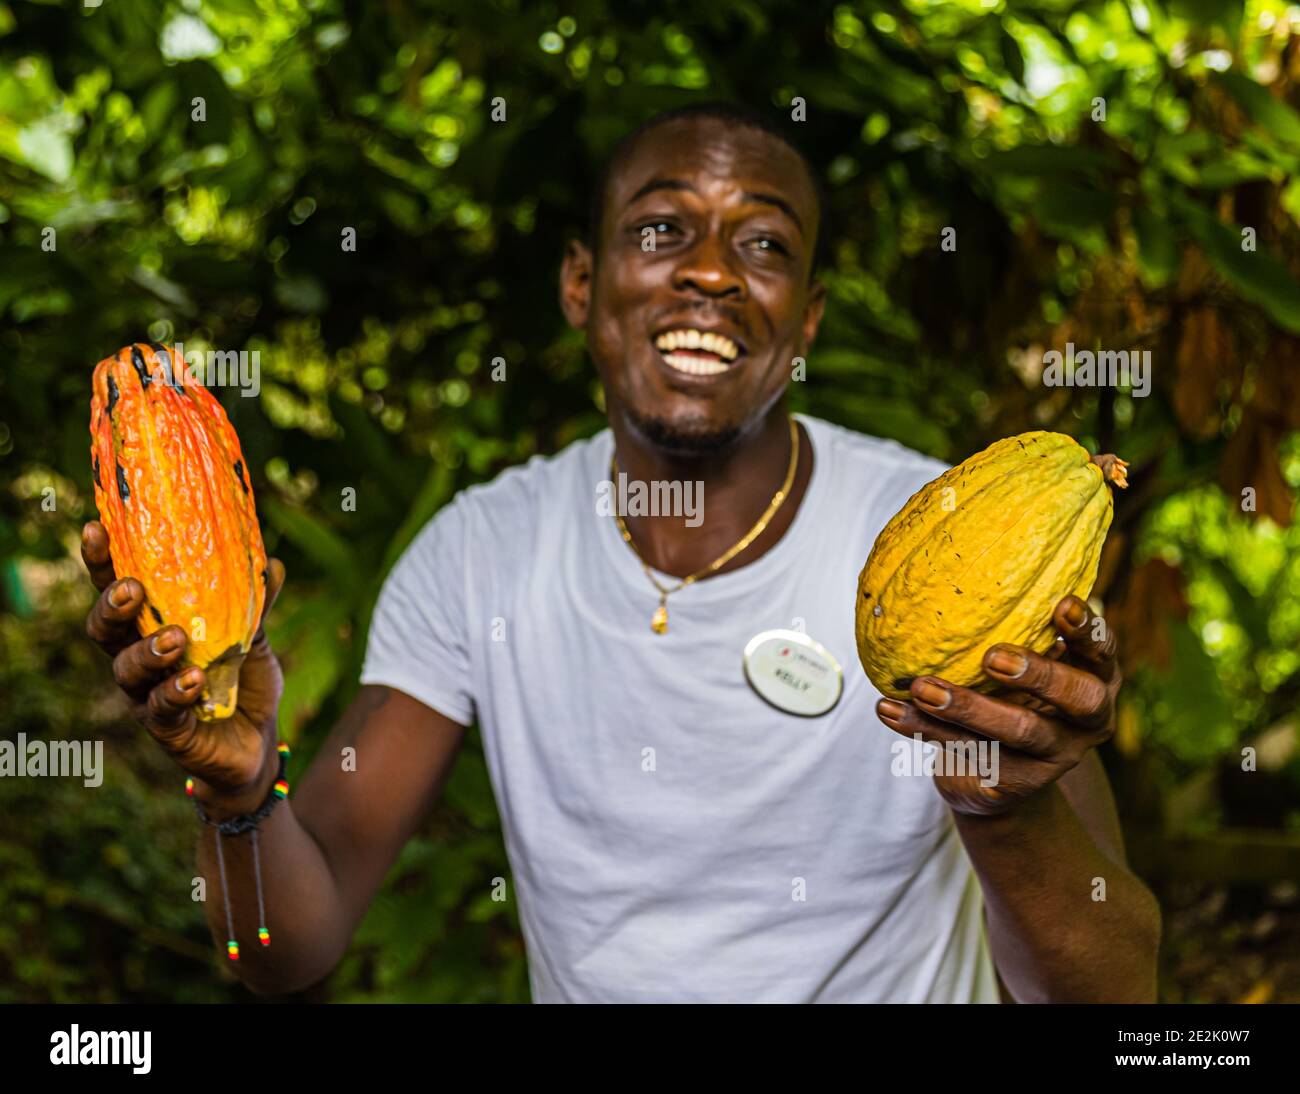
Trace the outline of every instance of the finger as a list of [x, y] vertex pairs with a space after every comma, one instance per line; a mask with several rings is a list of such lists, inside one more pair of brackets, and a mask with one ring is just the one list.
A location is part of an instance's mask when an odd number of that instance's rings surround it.
[[88, 636], [113, 656], [140, 637], [136, 619], [144, 604], [144, 589], [140, 582], [128, 577], [114, 582], [104, 589], [87, 617], [86, 630]]
[[110, 553], [107, 534], [102, 524], [98, 521], [89, 521], [83, 527], [81, 541], [81, 553], [95, 587], [101, 592], [116, 579]]
[[927, 743], [940, 744], [951, 741], [956, 742], [979, 741], [978, 735], [930, 716], [918, 708], [914, 703], [885, 698], [878, 701], [876, 710], [879, 720], [893, 731], [910, 738], [919, 733]]
[[1092, 611], [1085, 601], [1073, 595], [1064, 598], [1059, 602], [1053, 614], [1053, 622], [1072, 654], [1090, 663], [1103, 681], [1110, 682], [1116, 671], [1116, 641], [1112, 631], [1103, 618]]
[[279, 559], [273, 558], [268, 560], [267, 567], [266, 589], [262, 612], [257, 629], [252, 640], [253, 646], [257, 645], [265, 640], [265, 624], [273, 604], [277, 598], [284, 584], [286, 573], [283, 563]]
[[277, 558], [270, 558], [267, 564], [267, 584], [262, 615], [259, 624], [264, 624], [265, 620], [269, 615], [272, 607], [282, 588], [286, 577], [286, 570], [282, 561]]
[[1012, 753], [1003, 758], [999, 742], [938, 719], [921, 710], [915, 703], [883, 699], [877, 705], [877, 713], [883, 723], [901, 735], [915, 741], [917, 737], [939, 749], [942, 756], [936, 756], [933, 774], [945, 776], [953, 790], [968, 804], [979, 803], [975, 812], [986, 815], [1001, 811], [1059, 775], [1059, 766], [1051, 761]]
[[1042, 758], [1048, 758], [1060, 754], [1066, 743], [1062, 727], [1040, 714], [1021, 705], [990, 697], [932, 676], [922, 676], [913, 681], [910, 690], [914, 702], [921, 711], [933, 718], [997, 741], [1011, 748]]
[[183, 654], [188, 640], [184, 630], [178, 625], [173, 624], [160, 629], [148, 638], [142, 638], [125, 647], [115, 658], [113, 664], [114, 679], [126, 694], [137, 701], [143, 701], [154, 688], [175, 672], [175, 667]]
[[174, 750], [178, 748], [181, 740], [195, 729], [194, 706], [201, 694], [206, 674], [200, 669], [192, 667], [171, 677], [154, 688], [149, 694], [147, 705], [148, 719], [146, 723], [152, 735], [162, 744]]
[[1099, 728], [1109, 722], [1111, 710], [1110, 692], [1103, 680], [1092, 671], [1038, 655], [1022, 647], [999, 643], [987, 649], [983, 661], [984, 668], [989, 677], [1003, 685], [1030, 693], [1049, 704], [1072, 722], [1087, 728]]

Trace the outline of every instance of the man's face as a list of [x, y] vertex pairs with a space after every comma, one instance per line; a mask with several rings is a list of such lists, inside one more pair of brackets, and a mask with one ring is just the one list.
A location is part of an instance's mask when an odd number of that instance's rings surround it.
[[815, 334], [825, 296], [820, 285], [808, 283], [817, 223], [817, 198], [797, 154], [769, 134], [707, 120], [683, 120], [658, 127], [645, 134], [613, 172], [607, 189], [598, 264], [579, 243], [569, 249], [562, 277], [562, 299], [569, 321], [586, 330], [589, 349], [604, 383], [610, 416], [620, 415], [652, 443], [675, 451], [706, 451], [725, 447], [758, 423], [786, 388], [795, 358], [803, 355]]

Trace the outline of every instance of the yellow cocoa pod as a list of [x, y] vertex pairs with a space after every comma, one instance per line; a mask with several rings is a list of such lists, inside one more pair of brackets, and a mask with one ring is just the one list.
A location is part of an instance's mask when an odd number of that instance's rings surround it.
[[1126, 462], [1112, 455], [1093, 457], [1072, 438], [1055, 432], [1036, 431], [1002, 439], [927, 484], [889, 521], [877, 539], [858, 580], [855, 633], [861, 662], [873, 685], [885, 696], [906, 698], [913, 678], [934, 674], [954, 684], [987, 691], [995, 685], [983, 672], [982, 657], [989, 646], [1002, 641], [1046, 653], [1056, 638], [1051, 615], [1060, 598], [1072, 594], [1086, 599], [1096, 579], [1101, 550], [1112, 518], [1111, 486], [1126, 487]]

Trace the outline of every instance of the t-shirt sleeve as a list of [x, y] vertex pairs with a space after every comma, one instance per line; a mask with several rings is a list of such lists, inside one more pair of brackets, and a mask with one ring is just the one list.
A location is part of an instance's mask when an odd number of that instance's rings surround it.
[[386, 685], [402, 691], [459, 724], [469, 726], [475, 718], [468, 640], [465, 555], [467, 524], [462, 500], [458, 497], [434, 514], [412, 541], [384, 580], [372, 617], [359, 683]]

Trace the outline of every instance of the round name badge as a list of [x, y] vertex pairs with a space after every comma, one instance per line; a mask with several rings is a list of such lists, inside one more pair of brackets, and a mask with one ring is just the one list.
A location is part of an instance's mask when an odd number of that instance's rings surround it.
[[800, 716], [815, 717], [826, 713], [836, 705], [842, 692], [843, 678], [841, 667], [833, 655], [817, 641], [800, 632], [782, 629], [762, 631], [750, 639], [744, 650], [744, 671], [750, 686], [767, 702], [779, 709]]

